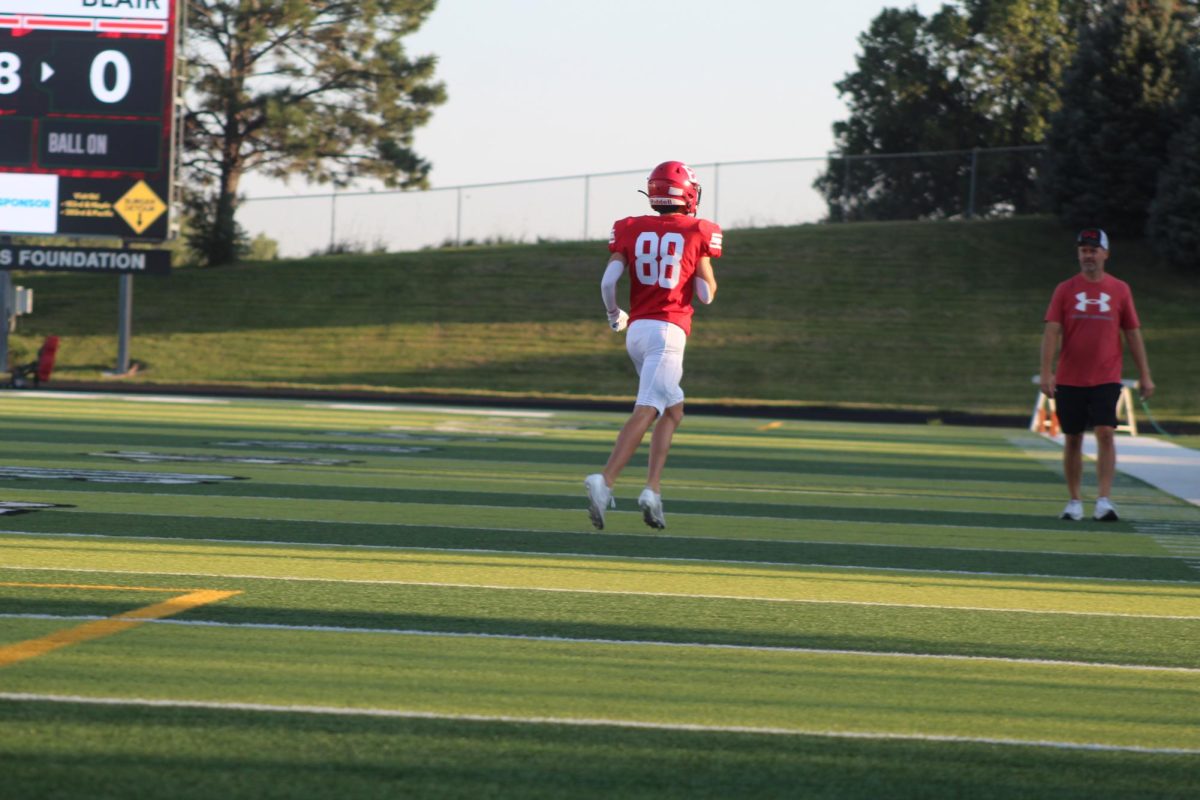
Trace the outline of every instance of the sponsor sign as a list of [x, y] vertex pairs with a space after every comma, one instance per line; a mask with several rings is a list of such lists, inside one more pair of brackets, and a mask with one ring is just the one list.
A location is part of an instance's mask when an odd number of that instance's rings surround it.
[[4, 220], [3, 225], [4, 229], [11, 232], [38, 234], [51, 234], [57, 232], [58, 196], [58, 177], [50, 175], [11, 174], [0, 174], [0, 219]]

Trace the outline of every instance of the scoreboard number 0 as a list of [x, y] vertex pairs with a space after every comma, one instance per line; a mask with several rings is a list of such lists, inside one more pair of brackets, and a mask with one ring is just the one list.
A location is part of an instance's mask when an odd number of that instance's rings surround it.
[[[100, 52], [93, 60], [89, 72], [89, 83], [93, 95], [98, 101], [108, 104], [114, 104], [122, 101], [128, 95], [132, 81], [132, 69], [128, 57], [120, 51], [111, 49]], [[17, 54], [9, 52], [0, 52], [0, 95], [11, 95], [21, 88], [20, 70], [22, 61]]]
[[[130, 88], [132, 77], [131, 65], [127, 56], [118, 50], [106, 50], [101, 52], [93, 59], [89, 77], [92, 92], [98, 101], [110, 104], [119, 102], [127, 96]], [[111, 65], [115, 77], [111, 86], [108, 82], [108, 70]]]

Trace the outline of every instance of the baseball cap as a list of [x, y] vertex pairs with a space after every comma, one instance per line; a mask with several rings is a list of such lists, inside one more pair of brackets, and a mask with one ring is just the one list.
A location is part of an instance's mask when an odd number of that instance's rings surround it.
[[1109, 242], [1107, 234], [1103, 230], [1096, 228], [1091, 228], [1080, 231], [1077, 237], [1077, 245], [1082, 246], [1084, 245], [1097, 246], [1107, 251], [1109, 248]]

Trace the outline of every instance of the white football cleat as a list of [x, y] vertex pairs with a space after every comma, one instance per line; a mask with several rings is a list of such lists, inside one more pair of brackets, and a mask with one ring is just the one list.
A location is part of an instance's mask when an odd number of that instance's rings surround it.
[[1080, 500], [1070, 500], [1060, 515], [1060, 519], [1074, 521], [1080, 521], [1083, 517], [1083, 507]]
[[643, 513], [644, 521], [649, 527], [662, 530], [666, 527], [662, 504], [661, 495], [646, 487], [639, 497], [638, 504]]
[[588, 494], [589, 506], [589, 515], [595, 528], [603, 530], [605, 521], [605, 513], [607, 509], [616, 507], [615, 499], [602, 474], [597, 473], [586, 476], [584, 484]]
[[1107, 497], [1099, 497], [1096, 502], [1093, 517], [1094, 520], [1101, 521], [1119, 521], [1119, 516], [1115, 507]]
[[616, 316], [610, 315], [608, 318], [610, 326], [613, 332], [618, 333], [627, 329], [629, 318], [628, 313], [619, 308]]

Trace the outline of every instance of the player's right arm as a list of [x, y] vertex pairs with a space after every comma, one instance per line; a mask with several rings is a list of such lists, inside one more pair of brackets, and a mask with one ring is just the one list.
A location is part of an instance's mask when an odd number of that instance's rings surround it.
[[619, 252], [615, 252], [611, 254], [601, 284], [601, 293], [610, 327], [615, 332], [619, 332], [625, 328], [628, 323], [628, 316], [618, 305], [616, 294], [617, 285], [621, 276], [626, 272], [626, 261], [624, 255]]
[[1048, 320], [1045, 324], [1041, 348], [1040, 379], [1040, 387], [1043, 394], [1050, 398], [1055, 397], [1056, 387], [1056, 380], [1053, 365], [1054, 358], [1058, 350], [1062, 332], [1062, 324]]

